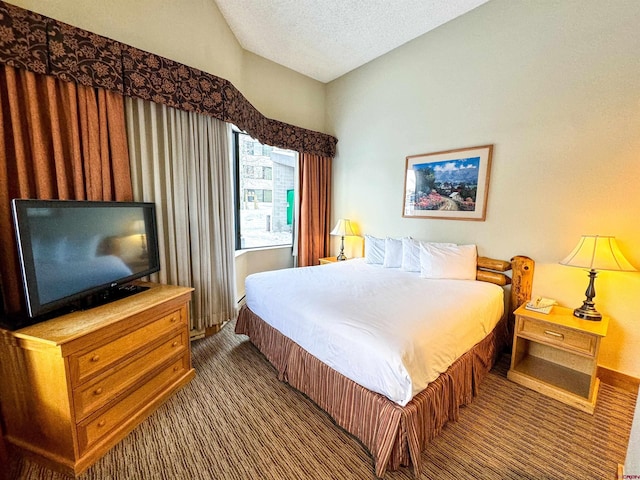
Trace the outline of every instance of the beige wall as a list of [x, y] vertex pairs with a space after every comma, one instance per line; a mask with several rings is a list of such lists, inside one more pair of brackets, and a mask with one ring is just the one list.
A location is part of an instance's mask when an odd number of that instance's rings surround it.
[[[327, 125], [338, 138], [338, 156], [334, 162], [333, 219], [344, 216], [357, 222], [364, 233], [479, 244], [480, 254], [507, 259], [521, 253], [537, 260], [534, 293], [557, 298], [562, 305], [573, 307], [581, 305], [588, 280], [584, 271], [556, 264], [577, 244], [580, 234], [614, 234], [628, 259], [640, 268], [640, 62], [637, 55], [640, 50], [640, 1], [603, 2], [596, 0], [515, 2], [510, 0], [494, 0], [327, 85]], [[495, 144], [486, 222], [474, 222], [402, 218], [403, 176], [406, 155], [488, 144]], [[640, 378], [640, 315], [636, 310], [640, 292], [640, 274], [602, 272], [596, 281], [596, 307], [612, 317], [608, 336], [603, 343], [600, 364]]]
[[267, 60], [248, 51], [244, 51], [243, 60], [241, 91], [252, 103], [261, 112], [269, 117], [295, 125], [322, 132], [326, 131], [325, 120], [325, 94], [326, 88], [324, 84]]

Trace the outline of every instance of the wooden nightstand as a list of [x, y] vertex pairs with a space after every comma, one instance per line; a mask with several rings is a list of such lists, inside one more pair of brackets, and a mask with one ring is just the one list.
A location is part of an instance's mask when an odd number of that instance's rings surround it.
[[601, 339], [606, 336], [609, 321], [608, 317], [603, 317], [601, 321], [589, 321], [573, 317], [573, 309], [555, 306], [549, 314], [543, 314], [525, 309], [523, 305], [515, 311], [515, 326], [511, 365], [507, 378], [513, 381], [589, 413], [594, 411], [600, 381], [596, 376], [598, 355]]
[[332, 263], [337, 262], [337, 257], [333, 256], [334, 257], [327, 257], [321, 258], [319, 259], [319, 263], [320, 265]]

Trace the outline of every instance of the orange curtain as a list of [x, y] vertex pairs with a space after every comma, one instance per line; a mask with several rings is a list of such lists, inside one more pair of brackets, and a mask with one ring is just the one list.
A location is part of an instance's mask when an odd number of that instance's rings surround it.
[[298, 266], [318, 265], [319, 258], [328, 256], [329, 249], [330, 215], [330, 195], [332, 158], [311, 154], [300, 153], [299, 183], [300, 189], [300, 223], [298, 241]]
[[3, 65], [0, 69], [0, 270], [6, 313], [15, 313], [23, 310], [22, 293], [10, 206], [11, 199], [19, 198], [98, 200], [132, 200], [132, 191], [126, 133], [123, 97], [113, 92], [83, 86]]

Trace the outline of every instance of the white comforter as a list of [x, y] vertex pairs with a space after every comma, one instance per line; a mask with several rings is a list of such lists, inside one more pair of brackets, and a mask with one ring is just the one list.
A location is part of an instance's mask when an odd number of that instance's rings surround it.
[[320, 360], [355, 382], [404, 406], [459, 357], [486, 336], [501, 318], [504, 308], [502, 287], [483, 282], [462, 280], [433, 280], [420, 278], [419, 274], [367, 264], [361, 258], [327, 265], [265, 272], [251, 275], [246, 280], [246, 301], [251, 311]]

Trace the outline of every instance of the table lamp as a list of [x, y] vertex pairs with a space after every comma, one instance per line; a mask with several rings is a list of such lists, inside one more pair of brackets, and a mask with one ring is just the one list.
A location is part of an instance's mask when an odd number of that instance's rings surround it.
[[140, 257], [142, 259], [147, 258], [148, 254], [147, 250], [146, 235], [146, 226], [144, 220], [137, 220], [133, 221], [130, 227], [130, 231], [131, 235], [140, 235], [141, 252]]
[[344, 254], [344, 236], [355, 236], [356, 234], [353, 229], [349, 219], [339, 219], [338, 222], [334, 228], [330, 233], [330, 235], [337, 236], [341, 236], [341, 243], [340, 252], [337, 257], [337, 261], [341, 261], [346, 260], [346, 256]]
[[563, 265], [589, 269], [589, 284], [585, 293], [586, 299], [581, 307], [574, 309], [574, 316], [587, 320], [598, 321], [603, 317], [595, 308], [593, 299], [596, 295], [594, 285], [598, 270], [623, 271], [636, 271], [619, 250], [614, 236], [583, 235], [577, 245], [569, 255], [559, 263]]

